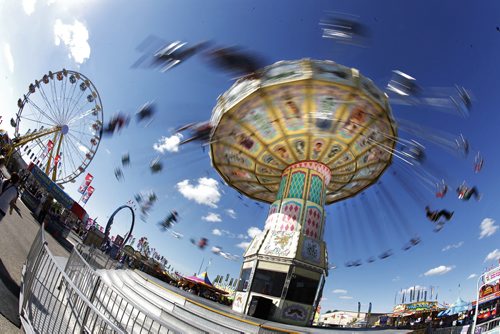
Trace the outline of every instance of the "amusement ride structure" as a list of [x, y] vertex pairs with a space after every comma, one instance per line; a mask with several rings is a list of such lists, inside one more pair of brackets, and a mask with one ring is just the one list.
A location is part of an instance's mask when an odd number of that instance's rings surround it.
[[320, 299], [328, 270], [328, 257], [323, 236], [326, 221], [325, 206], [354, 196], [376, 182], [390, 164], [397, 137], [396, 128], [386, 94], [355, 69], [346, 67], [333, 62], [304, 59], [296, 61], [281, 61], [265, 68], [257, 74], [241, 78], [219, 98], [211, 117], [212, 131], [210, 141], [210, 152], [213, 165], [228, 185], [250, 198], [271, 204], [263, 233], [254, 238], [245, 253], [238, 286], [233, 305], [235, 311], [255, 314], [255, 308], [266, 307], [271, 320], [298, 325], [308, 324], [313, 316]]
[[80, 73], [65, 69], [57, 72], [50, 71], [40, 79], [29, 85], [27, 93], [18, 100], [18, 111], [15, 117], [10, 122], [15, 129], [14, 137], [7, 147], [7, 157], [11, 157], [17, 151], [25, 161], [30, 161], [39, 167], [58, 185], [73, 181], [84, 172], [95, 156], [101, 140], [103, 125], [103, 112], [101, 99], [95, 86], [87, 77]]

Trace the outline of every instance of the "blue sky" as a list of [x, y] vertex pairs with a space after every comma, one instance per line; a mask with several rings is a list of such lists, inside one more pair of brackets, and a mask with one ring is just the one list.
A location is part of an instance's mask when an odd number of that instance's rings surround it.
[[[404, 241], [396, 231], [397, 217], [387, 213], [388, 205], [376, 206], [375, 190], [366, 192], [374, 210], [368, 212], [361, 198], [346, 201], [347, 214], [343, 214], [342, 203], [329, 206], [325, 237], [331, 262], [338, 265], [338, 269], [331, 270], [324, 291], [323, 309], [355, 309], [359, 300], [365, 308], [371, 301], [375, 311], [390, 311], [396, 291], [416, 285], [439, 287], [439, 301], [452, 302], [459, 296], [469, 300], [473, 298], [476, 279], [470, 276], [493, 264], [500, 255], [498, 225], [499, 208], [497, 135], [500, 121], [496, 108], [499, 104], [497, 55], [500, 51], [500, 16], [500, 4], [495, 1], [422, 1], [416, 2], [386, 1], [220, 1], [127, 1], [80, 1], [0, 0], [0, 105], [4, 122], [1, 126], [11, 130], [6, 121], [15, 114], [17, 99], [27, 92], [28, 85], [50, 70], [73, 69], [88, 76], [100, 92], [106, 120], [119, 111], [131, 114], [147, 101], [154, 100], [159, 108], [154, 121], [148, 128], [133, 122], [125, 130], [111, 138], [104, 138], [88, 171], [94, 175], [95, 192], [85, 207], [102, 225], [115, 208], [127, 202], [139, 191], [153, 190], [160, 197], [146, 224], [138, 219], [134, 236], [145, 236], [181, 272], [191, 274], [199, 269], [202, 259], [212, 259], [208, 271], [212, 278], [219, 274], [238, 276], [241, 260], [231, 261], [193, 247], [188, 238], [208, 237], [211, 246], [220, 246], [226, 252], [241, 256], [243, 249], [237, 245], [250, 241], [250, 236], [263, 227], [267, 212], [248, 200], [240, 200], [235, 191], [223, 185], [199, 144], [188, 144], [176, 152], [155, 153], [153, 146], [163, 137], [170, 138], [175, 128], [186, 123], [208, 119], [217, 97], [232, 85], [231, 77], [210, 67], [201, 57], [195, 57], [169, 72], [129, 68], [141, 54], [135, 48], [150, 33], [169, 41], [180, 40], [193, 43], [209, 39], [223, 46], [237, 45], [263, 56], [266, 63], [303, 58], [329, 59], [358, 69], [381, 87], [385, 86], [393, 69], [399, 69], [414, 76], [423, 87], [448, 87], [458, 83], [471, 90], [475, 99], [470, 118], [466, 119], [443, 113], [434, 108], [393, 105], [394, 116], [431, 128], [454, 134], [463, 133], [469, 139], [474, 153], [479, 150], [485, 158], [485, 167], [479, 175], [472, 172], [473, 156], [461, 159], [431, 142], [424, 142], [433, 174], [445, 173], [452, 190], [464, 180], [478, 186], [483, 195], [481, 201], [461, 202], [452, 193], [441, 201], [423, 188], [417, 178], [409, 177], [400, 185], [389, 172], [400, 171], [401, 163], [396, 162], [382, 179], [412, 230], [422, 238], [421, 244], [407, 252], [400, 250]], [[355, 14], [371, 31], [366, 47], [345, 45], [321, 38], [320, 21], [326, 10]], [[342, 263], [352, 257], [368, 258], [383, 238], [396, 253], [393, 257], [356, 268], [345, 268]], [[434, 233], [423, 212], [424, 205], [455, 210], [454, 220], [439, 233]], [[181, 218], [174, 230], [184, 235], [184, 239], [176, 239], [158, 230], [156, 223], [172, 209], [178, 209]], [[130, 152], [132, 166], [124, 170], [125, 182], [117, 182], [112, 172], [124, 152]], [[116, 216], [112, 234], [128, 230], [129, 218], [125, 212]], [[164, 169], [160, 174], [150, 175], [148, 162], [159, 155], [163, 158]], [[404, 191], [406, 185], [425, 197], [426, 203], [416, 201]], [[353, 236], [346, 241], [339, 220], [350, 222]], [[66, 188], [75, 199], [83, 176]], [[368, 224], [375, 226], [378, 232], [374, 234]], [[200, 177], [206, 186], [200, 190]], [[402, 137], [410, 139], [410, 135], [401, 132]], [[217, 216], [216, 222], [206, 221]]]

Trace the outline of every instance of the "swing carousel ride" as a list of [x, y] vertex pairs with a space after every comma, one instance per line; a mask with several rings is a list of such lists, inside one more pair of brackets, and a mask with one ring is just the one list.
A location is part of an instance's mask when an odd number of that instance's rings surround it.
[[11, 156], [15, 151], [26, 161], [30, 161], [39, 167], [55, 182], [60, 185], [69, 182], [75, 182], [76, 178], [84, 172], [94, 158], [101, 140], [103, 121], [103, 112], [101, 99], [95, 86], [88, 78], [79, 72], [64, 69], [56, 72], [51, 71], [29, 85], [27, 93], [19, 99], [17, 105], [19, 109], [15, 116], [10, 122], [15, 131], [13, 139], [7, 147], [7, 156]]
[[[355, 267], [392, 256], [394, 240], [404, 243], [396, 247], [406, 251], [422, 242], [417, 229], [398, 204], [398, 195], [393, 192], [393, 182], [397, 183], [422, 210], [429, 204], [429, 197], [444, 198], [450, 184], [460, 184], [426, 157], [427, 143], [466, 159], [472, 149], [464, 135], [424, 127], [418, 122], [393, 118], [390, 105], [425, 106], [466, 118], [473, 104], [470, 92], [459, 86], [435, 88], [422, 87], [414, 77], [395, 69], [383, 91], [357, 71], [333, 62], [312, 60], [284, 61], [262, 68], [260, 58], [236, 48], [210, 47], [211, 43], [202, 43], [203, 47], [191, 49], [187, 44], [178, 42], [178, 47], [170, 53], [145, 53], [133, 67], [167, 61], [175, 61], [177, 65], [197, 54], [202, 54], [216, 67], [239, 77], [234, 85], [219, 98], [210, 120], [188, 123], [174, 131], [184, 154], [191, 153], [185, 147], [199, 142], [204, 150], [209, 145], [212, 164], [223, 180], [223, 184], [236, 190], [239, 198], [246, 207], [245, 196], [263, 209], [261, 202], [270, 203], [271, 207], [266, 223], [266, 230], [301, 231], [305, 237], [321, 240], [327, 213], [334, 218], [333, 229], [344, 245], [349, 258], [343, 261], [346, 267]], [[115, 177], [122, 182], [132, 159], [135, 165], [144, 165], [147, 158], [152, 175], [163, 171], [164, 152], [155, 148], [158, 153], [136, 152], [131, 159], [129, 152], [122, 156], [121, 167], [115, 167]], [[140, 200], [142, 217], [145, 221], [154, 203]], [[159, 224], [163, 230], [170, 230], [177, 222], [170, 221], [168, 213]], [[443, 215], [429, 215], [438, 233], [447, 221], [432, 219]], [[477, 153], [474, 164], [474, 172], [480, 172], [484, 159]], [[163, 42], [150, 36], [140, 45], [158, 44]], [[337, 203], [333, 212], [325, 212], [324, 204]], [[389, 182], [379, 179], [390, 165]], [[461, 192], [477, 189], [462, 183]], [[346, 34], [329, 31], [329, 38]], [[149, 118], [154, 114], [151, 104], [147, 104]], [[338, 268], [322, 259], [325, 267]], [[315, 169], [319, 174], [312, 177], [310, 169]], [[334, 24], [327, 29], [340, 29]], [[371, 244], [358, 240], [374, 240]], [[130, 118], [121, 114], [122, 119]]]
[[[256, 281], [266, 272], [271, 272], [284, 280], [285, 289], [304, 284], [310, 285], [312, 297], [305, 301], [278, 295], [269, 290], [249, 291], [244, 287], [237, 292], [233, 308], [239, 312], [245, 312], [254, 294], [264, 295], [280, 304], [275, 320], [305, 325], [319, 299], [328, 270], [338, 267], [329, 263], [324, 231], [327, 217], [326, 205], [336, 203], [331, 224], [335, 233], [343, 243], [349, 258], [344, 261], [345, 267], [355, 267], [392, 257], [395, 242], [403, 242], [397, 247], [406, 252], [421, 242], [420, 236], [398, 204], [396, 196], [381, 176], [388, 173], [423, 210], [430, 196], [444, 197], [448, 189], [443, 173], [428, 161], [424, 141], [467, 158], [471, 148], [463, 135], [454, 135], [405, 120], [397, 121], [392, 115], [389, 96], [396, 95], [398, 104], [424, 104], [428, 92], [399, 71], [395, 71], [385, 92], [356, 70], [330, 61], [304, 60], [282, 61], [255, 71], [239, 70], [240, 77], [229, 90], [220, 96], [208, 122], [190, 123], [177, 129], [176, 134], [189, 129], [191, 136], [180, 142], [181, 147], [197, 142], [210, 147], [209, 152], [212, 164], [227, 186], [236, 190], [241, 201], [246, 197], [257, 203], [269, 203], [270, 207], [263, 232], [255, 237], [245, 252], [240, 278], [241, 284], [248, 281], [250, 273]], [[467, 116], [472, 103], [466, 90], [457, 88], [453, 98], [450, 90], [446, 108], [456, 106], [458, 116]], [[157, 156], [150, 163], [150, 173], [162, 172], [161, 158]], [[172, 220], [169, 214], [159, 225], [162, 230], [170, 230], [178, 220]], [[237, 61], [232, 54], [229, 69], [238, 69], [238, 63], [244, 63], [242, 54]], [[122, 158], [122, 167], [129, 167], [131, 158], [128, 152]], [[483, 163], [478, 152], [474, 169], [478, 173]], [[446, 222], [435, 221], [438, 233]], [[397, 134], [399, 130], [415, 138], [407, 138]], [[152, 206], [142, 207], [143, 214], [147, 214]], [[415, 180], [427, 193], [411, 184]], [[286, 273], [292, 273], [294, 278], [285, 280]], [[208, 239], [202, 236], [203, 247], [208, 244]], [[397, 237], [391, 237], [386, 230], [392, 230]], [[258, 282], [251, 286], [266, 286]]]
[[[288, 280], [288, 285], [301, 284], [300, 279], [307, 277], [314, 280], [314, 296], [319, 297], [328, 269], [328, 258], [323, 237], [326, 218], [324, 206], [353, 197], [377, 181], [390, 164], [397, 137], [396, 130], [386, 95], [369, 80], [357, 71], [329, 61], [304, 60], [282, 61], [265, 68], [255, 77], [241, 79], [219, 98], [211, 119], [213, 126], [210, 142], [210, 152], [213, 165], [225, 182], [247, 197], [271, 204], [263, 233], [254, 238], [244, 255], [242, 275], [249, 270], [258, 273], [264, 270], [298, 273], [294, 282]], [[271, 291], [253, 290], [237, 292], [233, 309], [244, 313], [253, 295], [258, 292], [278, 301], [280, 310], [275, 320], [301, 324], [305, 324], [318, 300], [298, 300], [277, 296]], [[259, 285], [257, 274], [254, 284]]]

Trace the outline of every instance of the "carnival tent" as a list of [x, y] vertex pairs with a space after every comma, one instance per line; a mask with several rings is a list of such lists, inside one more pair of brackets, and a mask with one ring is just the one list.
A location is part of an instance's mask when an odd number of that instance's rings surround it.
[[449, 308], [445, 310], [440, 312], [437, 317], [449, 316], [453, 315], [469, 310], [471, 307], [471, 303], [467, 302], [463, 300], [459, 297]]
[[215, 292], [217, 292], [221, 294], [228, 294], [226, 291], [216, 288], [211, 282], [208, 276], [207, 272], [204, 272], [197, 276], [184, 276], [181, 278], [181, 282], [183, 280], [196, 284], [200, 285], [209, 289]]

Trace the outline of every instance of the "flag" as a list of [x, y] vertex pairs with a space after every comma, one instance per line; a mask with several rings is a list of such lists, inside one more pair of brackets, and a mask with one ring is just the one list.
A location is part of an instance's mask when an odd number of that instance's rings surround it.
[[420, 300], [420, 292], [422, 291], [418, 290], [417, 293], [417, 302], [421, 301]]
[[90, 186], [88, 186], [85, 192], [82, 197], [82, 199], [83, 203], [87, 203], [88, 199], [90, 198], [94, 191], [94, 187]]
[[229, 279], [229, 274], [227, 274], [226, 277], [225, 281], [227, 282]]
[[46, 147], [43, 152], [41, 156], [43, 160], [43, 158], [45, 158], [48, 153], [51, 153], [49, 152], [53, 149], [54, 143], [51, 141], [53, 140], [48, 140], [47, 146]]
[[372, 307], [372, 303], [370, 302], [369, 303], [368, 312], [367, 312], [369, 316], [371, 313]]
[[79, 193], [84, 194], [87, 189], [88, 185], [89, 186], [93, 179], [93, 176], [89, 173], [86, 174], [85, 179], [80, 186], [78, 190]]
[[427, 301], [427, 289], [424, 293], [424, 301]]
[[229, 284], [229, 286], [232, 286], [233, 284], [233, 278], [231, 278]]
[[59, 154], [57, 154], [54, 159], [54, 168], [56, 169], [61, 159], [61, 155]]
[[361, 307], [361, 303], [359, 301], [358, 303], [357, 318], [359, 318], [360, 314]]

